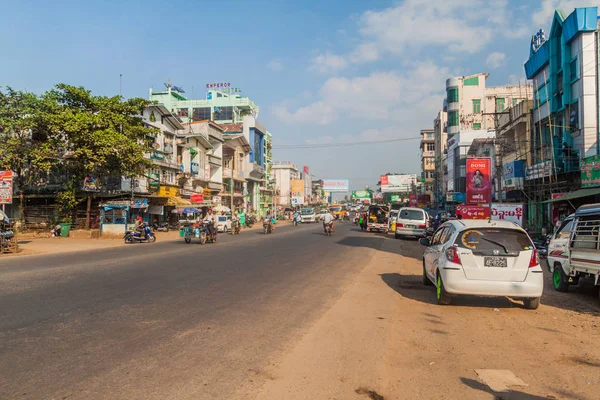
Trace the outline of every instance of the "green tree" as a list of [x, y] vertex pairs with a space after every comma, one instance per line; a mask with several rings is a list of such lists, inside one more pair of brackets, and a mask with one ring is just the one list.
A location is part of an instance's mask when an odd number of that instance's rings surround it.
[[140, 117], [142, 110], [152, 102], [139, 98], [124, 100], [119, 96], [108, 97], [104, 96], [94, 96], [86, 88], [60, 84], [52, 90], [41, 96], [41, 114], [45, 121], [48, 134], [60, 157], [60, 167], [65, 172], [70, 194], [64, 193], [61, 198], [65, 198], [68, 206], [73, 206], [73, 198], [81, 200], [87, 196], [87, 228], [89, 224], [91, 198], [82, 191], [83, 180], [88, 176], [130, 178], [145, 174], [152, 162], [146, 157], [158, 129], [145, 127]]
[[36, 94], [20, 91], [16, 91], [8, 86], [4, 91], [0, 90], [0, 169], [13, 171], [14, 183], [19, 193], [19, 216], [23, 217], [24, 193], [24, 187], [33, 183], [50, 170], [57, 157], [52, 141], [48, 137], [45, 122], [41, 113], [41, 102]]

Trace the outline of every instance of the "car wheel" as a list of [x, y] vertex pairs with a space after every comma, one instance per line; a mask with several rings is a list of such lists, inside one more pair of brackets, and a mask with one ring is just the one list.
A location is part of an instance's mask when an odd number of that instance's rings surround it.
[[554, 266], [553, 279], [553, 283], [554, 289], [560, 292], [567, 292], [569, 286], [568, 282], [568, 278], [564, 272], [562, 266], [557, 262]]
[[523, 300], [525, 308], [527, 309], [534, 310], [538, 308], [540, 304], [540, 299], [539, 297], [537, 298], [527, 298]]
[[425, 266], [425, 262], [423, 259], [423, 283], [425, 286], [429, 286], [433, 285], [433, 284], [427, 275]]
[[446, 291], [443, 284], [443, 281], [439, 272], [438, 271], [437, 278], [437, 300], [439, 305], [450, 305], [451, 303], [451, 297]]

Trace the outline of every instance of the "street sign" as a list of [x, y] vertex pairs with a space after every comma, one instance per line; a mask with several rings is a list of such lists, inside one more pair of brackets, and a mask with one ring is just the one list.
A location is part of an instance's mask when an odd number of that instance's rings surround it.
[[0, 204], [12, 204], [13, 200], [13, 175], [12, 171], [0, 171]]

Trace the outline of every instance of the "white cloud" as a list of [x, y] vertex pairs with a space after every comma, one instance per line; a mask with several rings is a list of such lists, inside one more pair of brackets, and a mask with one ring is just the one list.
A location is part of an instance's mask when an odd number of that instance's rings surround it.
[[279, 72], [283, 70], [284, 68], [282, 62], [276, 59], [273, 59], [267, 63], [267, 67], [271, 70], [275, 72]]
[[350, 78], [340, 77], [334, 77], [327, 80], [319, 90], [318, 99], [310, 104], [291, 111], [284, 105], [275, 108], [274, 113], [282, 120], [289, 123], [315, 123], [327, 125], [342, 117], [346, 119], [381, 120], [396, 120], [396, 115], [403, 110], [410, 110], [408, 117], [417, 118], [420, 114], [420, 109], [415, 110], [415, 104], [423, 104], [431, 102], [431, 106], [421, 116], [430, 120], [433, 110], [441, 109], [445, 80], [449, 73], [448, 68], [440, 68], [434, 64], [426, 62], [414, 64], [407, 72], [376, 72], [367, 76]]
[[348, 66], [348, 62], [345, 57], [337, 55], [328, 52], [324, 54], [320, 54], [312, 59], [311, 64], [308, 70], [324, 73], [336, 72], [345, 68]]
[[350, 60], [355, 63], [360, 63], [376, 61], [379, 59], [380, 55], [377, 46], [374, 42], [367, 42], [359, 45], [349, 56]]
[[506, 60], [506, 56], [504, 53], [498, 52], [492, 52], [494, 53], [490, 53], [486, 59], [486, 64], [489, 68], [494, 69], [496, 69], [500, 67], [504, 64]]
[[542, 0], [540, 9], [532, 14], [532, 22], [535, 28], [545, 27], [550, 28], [551, 20], [556, 9], [561, 9], [569, 15], [575, 7], [583, 7], [581, 0]]

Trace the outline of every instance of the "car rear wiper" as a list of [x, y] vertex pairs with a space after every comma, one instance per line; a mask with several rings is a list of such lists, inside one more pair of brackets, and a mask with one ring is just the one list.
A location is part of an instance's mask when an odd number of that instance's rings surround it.
[[487, 241], [487, 242], [495, 244], [503, 248], [506, 254], [508, 254], [509, 253], [507, 247], [506, 247], [500, 243], [486, 238], [484, 237], [483, 237], [480, 239]]

